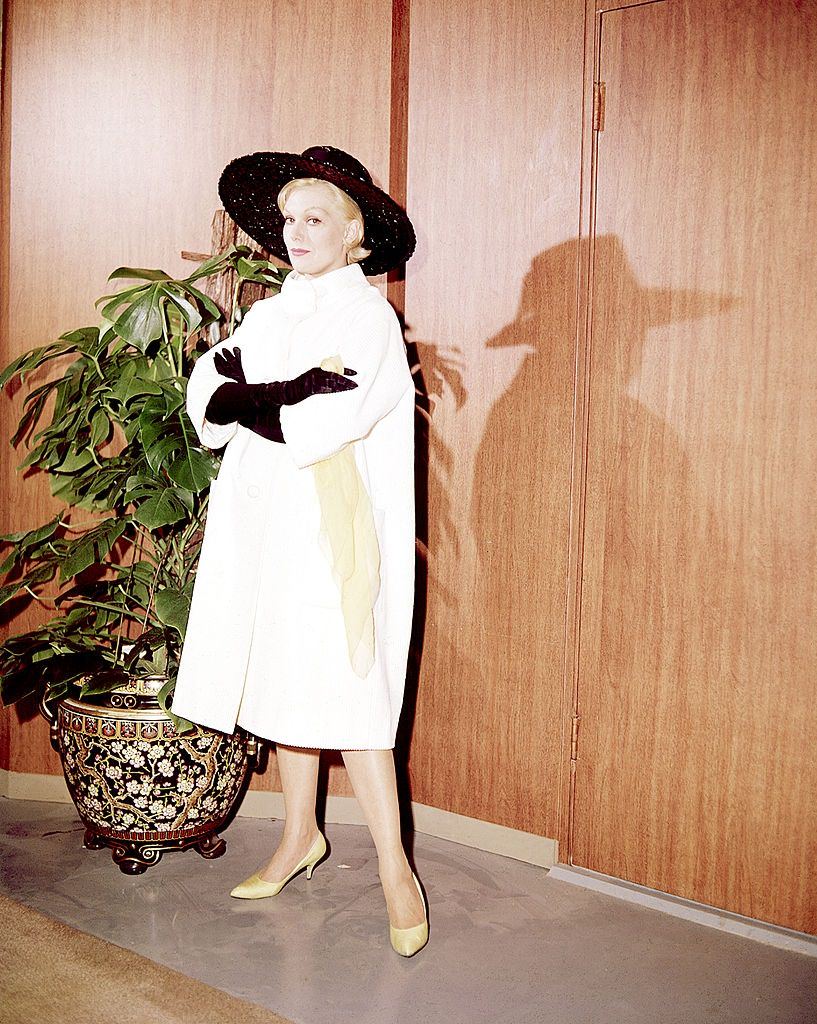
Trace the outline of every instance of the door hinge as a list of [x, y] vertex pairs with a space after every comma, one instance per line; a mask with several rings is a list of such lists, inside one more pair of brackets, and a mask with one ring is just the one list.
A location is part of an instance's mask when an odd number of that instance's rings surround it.
[[603, 82], [594, 83], [593, 100], [593, 131], [604, 131], [605, 113], [605, 106], [606, 84]]
[[578, 743], [579, 721], [581, 716], [574, 714], [572, 718], [571, 737], [571, 749], [570, 758], [572, 762], [577, 760]]

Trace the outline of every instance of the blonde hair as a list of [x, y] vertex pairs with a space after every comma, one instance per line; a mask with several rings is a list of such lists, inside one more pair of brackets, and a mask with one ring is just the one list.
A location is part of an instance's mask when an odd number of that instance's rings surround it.
[[287, 201], [293, 193], [305, 187], [320, 186], [324, 191], [334, 212], [340, 215], [347, 225], [352, 223], [355, 227], [347, 253], [347, 263], [349, 264], [362, 261], [371, 255], [371, 251], [362, 246], [365, 231], [362, 213], [357, 203], [345, 192], [334, 184], [323, 179], [311, 178], [298, 178], [290, 181], [280, 190], [277, 199], [279, 210], [283, 213]]

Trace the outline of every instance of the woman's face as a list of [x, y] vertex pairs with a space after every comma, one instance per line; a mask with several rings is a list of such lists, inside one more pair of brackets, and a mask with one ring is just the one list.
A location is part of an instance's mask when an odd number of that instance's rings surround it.
[[283, 237], [293, 269], [309, 277], [317, 277], [347, 265], [347, 229], [351, 227], [331, 206], [324, 190], [318, 185], [309, 185], [295, 190], [289, 195], [284, 208], [284, 220]]

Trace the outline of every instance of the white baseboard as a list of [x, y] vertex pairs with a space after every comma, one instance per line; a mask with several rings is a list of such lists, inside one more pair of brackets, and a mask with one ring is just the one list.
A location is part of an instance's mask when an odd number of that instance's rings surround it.
[[[817, 937], [777, 926], [655, 890], [583, 868], [558, 863], [558, 845], [556, 840], [532, 834], [418, 803], [412, 803], [412, 812], [416, 831], [463, 845], [549, 868], [549, 878], [586, 888], [710, 927], [817, 958]], [[0, 798], [65, 803], [72, 803], [63, 776], [21, 773], [0, 769]], [[284, 819], [285, 813], [282, 793], [249, 789], [238, 812], [239, 816]], [[365, 821], [356, 797], [329, 795], [326, 800], [325, 819], [327, 823], [364, 825]]]
[[550, 868], [558, 862], [558, 844], [557, 840], [459, 814], [435, 807], [412, 802], [412, 808], [415, 831], [542, 867]]
[[[415, 830], [421, 833], [543, 867], [551, 867], [558, 862], [558, 844], [556, 840], [433, 807], [413, 802], [412, 809]], [[11, 772], [0, 769], [0, 795], [8, 798], [51, 802], [70, 803], [71, 799], [63, 777]], [[248, 789], [238, 812], [239, 816], [282, 819], [286, 816], [282, 793]], [[365, 825], [365, 819], [356, 798], [352, 796], [329, 795], [326, 799], [325, 822], [335, 824]]]
[[709, 905], [689, 900], [587, 869], [558, 863], [549, 870], [548, 877], [592, 890], [703, 925], [784, 949], [817, 958], [817, 937], [716, 908]]
[[[532, 834], [418, 803], [412, 802], [411, 807], [415, 831], [543, 867], [550, 867], [558, 862], [558, 844], [556, 840]], [[238, 812], [240, 816], [284, 819], [285, 813], [282, 793], [249, 790]], [[329, 795], [326, 799], [325, 816], [326, 823], [365, 825], [365, 819], [357, 800], [352, 796]]]
[[19, 799], [48, 802], [71, 803], [71, 798], [63, 776], [13, 772], [0, 768], [0, 796], [12, 799]]

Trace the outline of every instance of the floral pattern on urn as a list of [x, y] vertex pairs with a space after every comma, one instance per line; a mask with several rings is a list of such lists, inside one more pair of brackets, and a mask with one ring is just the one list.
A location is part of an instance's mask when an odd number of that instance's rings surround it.
[[158, 706], [133, 708], [96, 706], [68, 698], [60, 702], [53, 731], [71, 794], [86, 828], [85, 845], [91, 848], [112, 847], [115, 862], [127, 873], [140, 873], [160, 859], [163, 852], [194, 846], [206, 858], [223, 854], [226, 845], [215, 833], [226, 823], [243, 792], [250, 765], [247, 737], [240, 733], [229, 735], [201, 728], [181, 734]]

